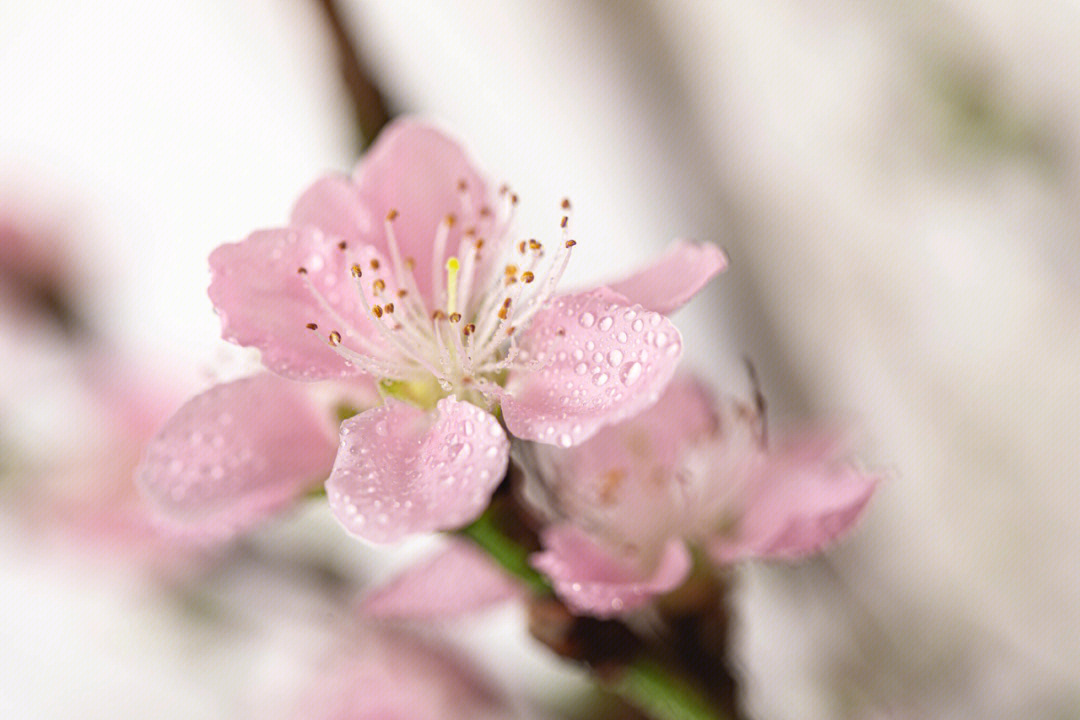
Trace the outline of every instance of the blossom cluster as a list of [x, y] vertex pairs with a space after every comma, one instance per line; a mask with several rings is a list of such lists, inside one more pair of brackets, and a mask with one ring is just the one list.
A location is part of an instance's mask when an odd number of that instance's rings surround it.
[[[576, 247], [567, 200], [555, 240], [520, 237], [512, 230], [517, 197], [507, 186], [494, 191], [457, 143], [426, 123], [403, 119], [388, 126], [352, 173], [321, 177], [299, 197], [286, 227], [258, 231], [212, 252], [210, 294], [227, 340], [259, 350], [266, 373], [213, 387], [182, 406], [150, 444], [136, 479], [163, 524], [219, 541], [243, 532], [323, 486], [332, 514], [349, 534], [372, 543], [390, 543], [415, 534], [460, 529], [479, 518], [506, 477], [512, 454], [524, 470], [527, 511], [539, 522], [541, 549], [530, 558], [572, 612], [603, 617], [632, 612], [683, 583], [698, 560], [720, 567], [748, 558], [797, 558], [816, 551], [848, 530], [862, 513], [878, 481], [844, 460], [844, 448], [832, 437], [806, 437], [766, 447], [761, 412], [737, 398], [715, 395], [678, 366], [685, 341], [667, 315], [687, 302], [728, 263], [714, 244], [676, 241], [656, 263], [623, 280], [571, 292], [559, 285]], [[431, 564], [381, 598], [404, 606], [427, 594], [419, 589], [450, 567], [461, 586], [489, 571], [457, 554], [449, 565]]]

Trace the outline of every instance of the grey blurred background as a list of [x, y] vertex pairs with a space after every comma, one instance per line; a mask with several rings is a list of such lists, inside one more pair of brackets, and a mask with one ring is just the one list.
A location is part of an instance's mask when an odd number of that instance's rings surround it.
[[[523, 198], [517, 228], [541, 238], [555, 235], [560, 197], [572, 198], [579, 246], [565, 282], [575, 284], [628, 272], [677, 236], [716, 242], [729, 252], [731, 269], [677, 317], [693, 367], [720, 388], [747, 392], [743, 355], [755, 360], [776, 427], [821, 417], [857, 427], [863, 462], [889, 477], [857, 535], [823, 559], [799, 565], [742, 568], [736, 602], [738, 657], [751, 713], [758, 718], [1080, 717], [1080, 377], [1080, 9], [1074, 3], [964, 2], [408, 2], [342, 2], [350, 35], [391, 110], [431, 117], [464, 141], [492, 178], [510, 181]], [[170, 369], [178, 396], [255, 366], [252, 357], [222, 343], [206, 293], [206, 256], [215, 245], [283, 221], [295, 196], [319, 171], [349, 168], [356, 154], [354, 122], [318, 3], [282, 0], [260, 3], [0, 3], [0, 196], [5, 214], [61, 205], [76, 276], [99, 290], [80, 295], [80, 308], [124, 354]], [[0, 709], [9, 717], [144, 717], [231, 717], [257, 706], [249, 689], [288, 674], [295, 647], [311, 634], [287, 624], [322, 613], [249, 606], [250, 585], [224, 593], [274, 627], [254, 640], [205, 640], [214, 662], [194, 662], [182, 611], [141, 594], [137, 579], [89, 571], [27, 541], [10, 516], [0, 526]], [[41, 458], [59, 451], [74, 403], [61, 384], [63, 341], [5, 320], [0, 388], [5, 432]], [[303, 515], [258, 537], [255, 544], [308, 557], [329, 555], [339, 571], [361, 575], [383, 572], [321, 517]], [[567, 679], [541, 655], [516, 672], [487, 655], [502, 680], [538, 697]], [[467, 637], [479, 657], [506, 635], [473, 626]], [[509, 610], [496, 620], [513, 629], [522, 619]], [[285, 583], [307, 598], [302, 572]], [[163, 695], [185, 699], [162, 709]]]

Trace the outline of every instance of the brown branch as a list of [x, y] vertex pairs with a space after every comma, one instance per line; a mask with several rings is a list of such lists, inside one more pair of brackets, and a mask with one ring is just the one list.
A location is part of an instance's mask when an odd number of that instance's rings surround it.
[[338, 4], [335, 0], [316, 0], [327, 22], [332, 41], [336, 49], [342, 79], [348, 92], [355, 117], [358, 135], [357, 152], [362, 151], [368, 147], [382, 128], [387, 124], [391, 116], [381, 92], [366, 70], [354, 45]]

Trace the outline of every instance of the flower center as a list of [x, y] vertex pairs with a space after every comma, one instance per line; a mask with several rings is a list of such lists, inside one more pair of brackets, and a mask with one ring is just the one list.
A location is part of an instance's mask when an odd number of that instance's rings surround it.
[[[474, 226], [464, 230], [457, 252], [446, 259], [446, 244], [458, 218], [449, 214], [437, 225], [431, 243], [431, 297], [422, 294], [416, 280], [417, 263], [413, 257], [402, 257], [395, 231], [399, 213], [391, 208], [383, 222], [390, 257], [381, 260], [372, 246], [353, 249], [339, 243], [363, 307], [368, 310], [366, 318], [345, 318], [332, 307], [301, 266], [298, 270], [305, 285], [337, 325], [322, 340], [352, 365], [383, 380], [383, 388], [423, 406], [449, 394], [480, 404], [495, 405], [495, 391], [511, 369], [533, 369], [519, 353], [515, 335], [552, 299], [576, 242], [568, 236], [570, 202], [562, 201], [561, 240], [550, 258], [543, 244], [534, 239], [513, 242], [508, 234], [518, 197], [504, 186], [500, 191], [504, 207], [490, 225], [489, 237], [480, 236]], [[473, 215], [463, 181], [457, 185], [464, 215]], [[483, 207], [478, 215], [485, 220], [493, 214]], [[318, 332], [316, 323], [308, 323], [307, 328]]]

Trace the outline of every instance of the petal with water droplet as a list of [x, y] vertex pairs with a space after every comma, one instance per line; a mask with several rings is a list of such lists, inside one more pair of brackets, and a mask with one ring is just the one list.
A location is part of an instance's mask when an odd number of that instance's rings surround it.
[[312, 403], [305, 386], [266, 374], [218, 385], [190, 400], [168, 421], [149, 446], [135, 477], [141, 490], [166, 524], [215, 537], [226, 537], [242, 531], [285, 506], [320, 483], [330, 470], [334, 455], [334, 443], [330, 430]]
[[[441, 399], [432, 413], [388, 397], [385, 404], [343, 422], [339, 452], [326, 487], [333, 514], [350, 534], [372, 542], [394, 542], [409, 534], [458, 528], [475, 519], [488, 504], [490, 496], [505, 474], [509, 455], [509, 441], [492, 415], [471, 404], [449, 397]], [[470, 437], [463, 436], [459, 430], [469, 421], [479, 430]]]
[[[551, 443], [557, 438], [560, 445], [576, 445], [586, 440], [603, 427], [631, 417], [654, 403], [672, 376], [681, 352], [681, 336], [668, 320], [639, 306], [632, 306], [618, 293], [603, 289], [557, 298], [534, 318], [521, 340], [521, 346], [530, 356], [547, 358], [538, 368], [511, 373], [501, 400], [504, 419], [512, 434], [525, 439]], [[631, 327], [639, 320], [665, 333], [671, 353], [656, 353], [650, 362], [628, 361], [615, 370], [610, 365], [611, 357], [621, 361], [652, 347], [644, 332]], [[604, 319], [589, 327], [563, 321], [568, 311], [573, 316], [591, 313]], [[574, 361], [574, 351], [591, 346], [596, 348], [590, 363]], [[627, 320], [625, 311], [628, 307], [634, 311]], [[656, 325], [651, 324], [654, 317], [660, 322]]]
[[547, 527], [542, 534], [544, 551], [531, 556], [531, 564], [551, 579], [557, 594], [573, 612], [604, 618], [613, 616], [644, 606], [654, 597], [677, 587], [688, 576], [691, 566], [691, 557], [685, 545], [677, 539], [670, 540], [652, 568], [637, 567], [629, 558], [617, 558], [599, 545], [577, 527], [565, 524]]
[[[221, 245], [209, 255], [212, 278], [208, 293], [221, 318], [223, 338], [239, 344], [260, 349], [264, 366], [285, 377], [300, 380], [314, 380], [345, 377], [359, 372], [328, 347], [306, 324], [315, 323], [323, 337], [333, 329], [345, 333], [341, 319], [365, 317], [345, 255], [331, 239], [313, 228], [257, 231], [241, 242]], [[322, 303], [310, 288], [315, 288], [327, 302]], [[303, 276], [297, 271], [301, 266], [307, 271]]]

